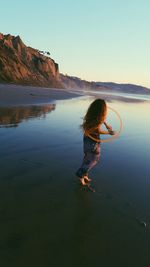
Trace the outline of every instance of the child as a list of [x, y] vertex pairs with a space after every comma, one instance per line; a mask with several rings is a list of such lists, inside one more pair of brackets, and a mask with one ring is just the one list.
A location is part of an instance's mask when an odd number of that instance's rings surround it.
[[[83, 161], [81, 167], [77, 170], [76, 174], [78, 178], [79, 178], [82, 185], [87, 185], [91, 180], [88, 176], [88, 172], [96, 165], [100, 158], [100, 134], [107, 134], [114, 135], [115, 133], [112, 129], [112, 127], [105, 122], [107, 113], [107, 109], [106, 102], [101, 99], [97, 99], [91, 103], [83, 120], [83, 125], [82, 123], [81, 127], [84, 132], [83, 141], [84, 156]], [[104, 124], [108, 131], [105, 131], [101, 129], [101, 124]]]

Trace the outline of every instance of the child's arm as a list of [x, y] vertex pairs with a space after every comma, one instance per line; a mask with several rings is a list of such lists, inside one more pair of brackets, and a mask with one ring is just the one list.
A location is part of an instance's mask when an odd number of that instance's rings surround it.
[[102, 130], [100, 125], [98, 129], [99, 134], [104, 134], [115, 135], [116, 134], [114, 130], [113, 132], [111, 125], [109, 129], [107, 127], [108, 131], [104, 131], [103, 128]]
[[105, 127], [110, 131], [112, 131], [112, 126], [107, 124], [108, 123], [104, 122]]

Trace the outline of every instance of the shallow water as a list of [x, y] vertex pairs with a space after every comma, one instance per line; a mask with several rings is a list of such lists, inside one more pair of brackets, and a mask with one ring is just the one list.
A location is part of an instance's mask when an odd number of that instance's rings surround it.
[[[95, 193], [81, 189], [76, 180], [74, 173], [81, 163], [83, 155], [82, 148], [82, 133], [79, 127], [87, 108], [96, 96], [83, 96], [74, 99], [58, 101], [45, 105], [4, 108], [0, 108], [0, 195], [0, 256], [1, 266], [61, 266], [100, 266], [104, 267], [111, 266], [148, 266], [150, 261], [149, 249], [150, 243], [150, 196], [149, 192], [150, 184], [150, 127], [149, 122], [150, 102], [142, 99], [116, 99], [106, 98], [109, 106], [117, 110], [123, 120], [123, 131], [118, 139], [101, 145], [101, 159], [98, 165], [91, 171], [92, 185], [95, 189]], [[119, 130], [119, 122], [115, 112], [109, 111], [108, 121], [115, 129]]]

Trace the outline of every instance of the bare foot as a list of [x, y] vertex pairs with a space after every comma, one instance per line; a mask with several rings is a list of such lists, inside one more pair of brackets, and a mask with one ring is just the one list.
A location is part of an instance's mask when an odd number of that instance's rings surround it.
[[87, 185], [86, 184], [85, 180], [83, 179], [85, 178], [79, 178], [80, 181], [83, 186]]
[[90, 180], [89, 178], [86, 174], [83, 178], [85, 178], [83, 179], [87, 181], [85, 182], [91, 182], [91, 178]]

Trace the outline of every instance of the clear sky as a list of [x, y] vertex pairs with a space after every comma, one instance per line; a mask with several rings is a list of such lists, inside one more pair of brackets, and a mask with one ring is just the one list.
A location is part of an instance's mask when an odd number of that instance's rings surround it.
[[150, 0], [63, 0], [12, 0], [6, 0], [1, 2], [0, 7], [0, 32], [6, 34], [19, 35], [26, 45], [46, 51], [50, 52], [52, 57], [59, 65], [59, 69], [62, 73], [82, 78], [91, 81], [109, 81], [121, 83], [131, 83], [143, 85], [150, 88]]

